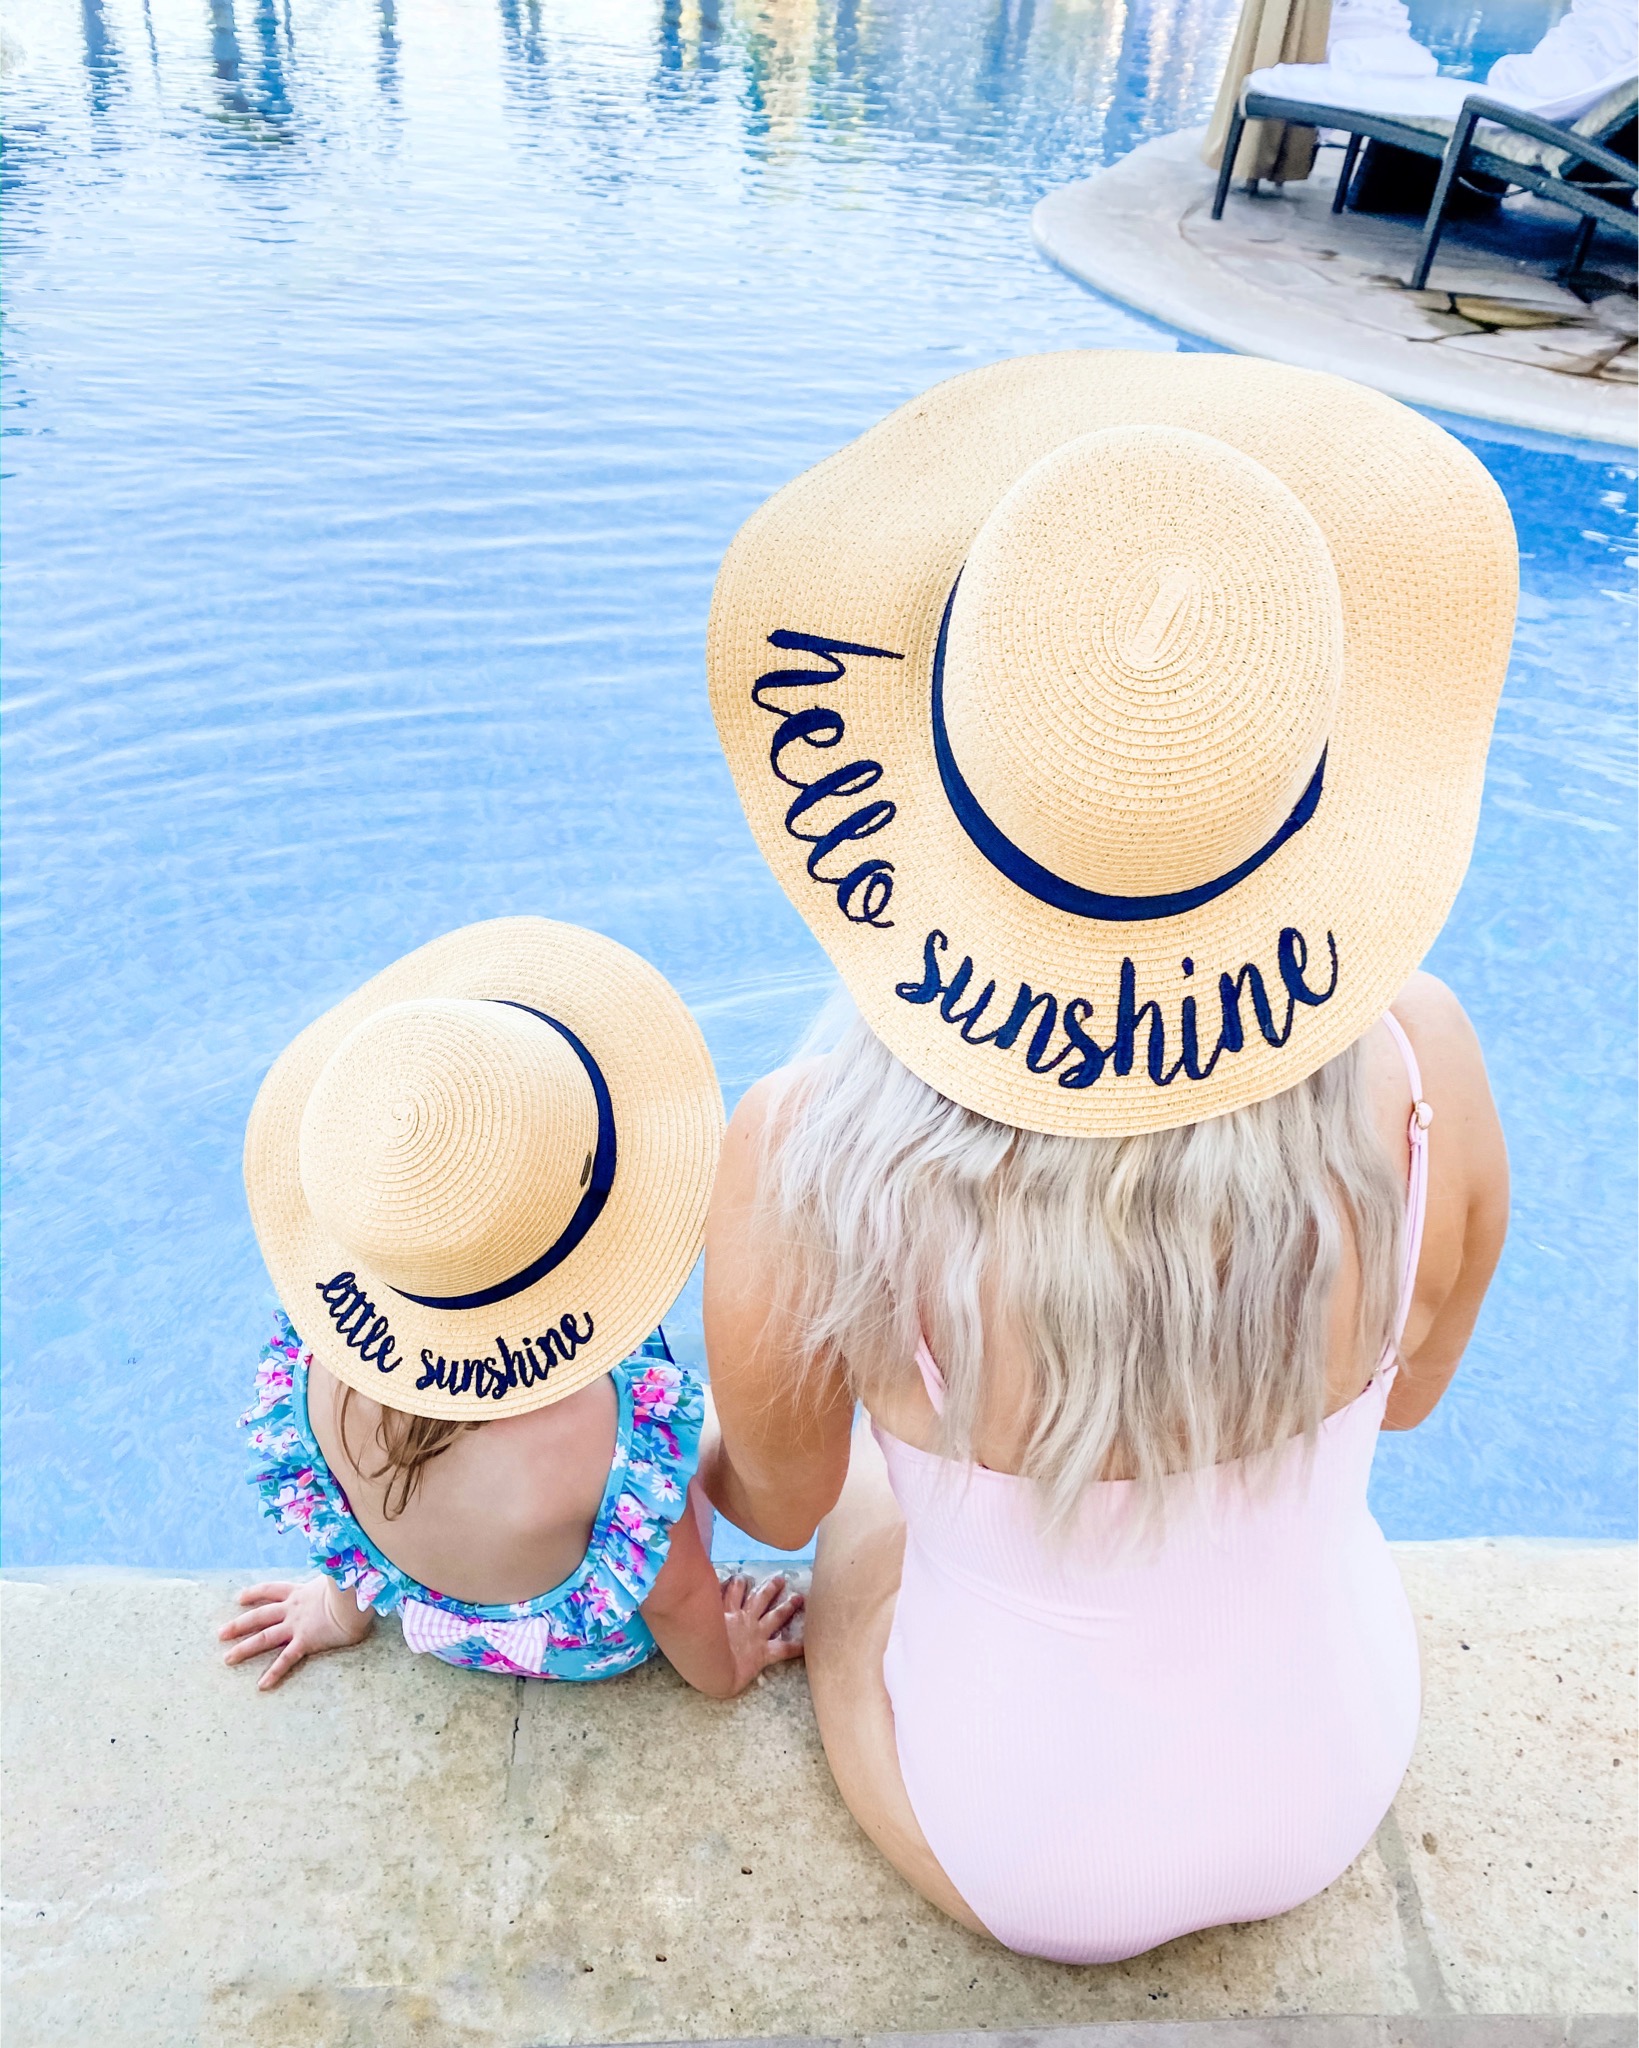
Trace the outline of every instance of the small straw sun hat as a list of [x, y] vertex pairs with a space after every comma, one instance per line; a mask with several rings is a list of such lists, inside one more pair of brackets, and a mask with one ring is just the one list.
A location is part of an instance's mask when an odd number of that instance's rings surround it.
[[523, 916], [470, 925], [400, 959], [302, 1032], [267, 1074], [248, 1123], [244, 1167], [251, 1214], [270, 1274], [301, 1340], [335, 1377], [393, 1409], [457, 1421], [528, 1413], [573, 1393], [626, 1357], [669, 1309], [699, 1253], [723, 1128], [723, 1106], [709, 1053], [688, 1008], [656, 969], [610, 938], [567, 924]]
[[916, 1075], [962, 1105], [1013, 1126], [1068, 1135], [1132, 1133], [1192, 1123], [1283, 1092], [1343, 1050], [1381, 1016], [1444, 922], [1472, 851], [1490, 731], [1510, 644], [1518, 574], [1512, 524], [1498, 488], [1460, 443], [1401, 404], [1339, 378], [1240, 357], [1094, 351], [1004, 361], [937, 386], [780, 491], [736, 536], [716, 581], [707, 662], [717, 727], [756, 841], [878, 1036]]

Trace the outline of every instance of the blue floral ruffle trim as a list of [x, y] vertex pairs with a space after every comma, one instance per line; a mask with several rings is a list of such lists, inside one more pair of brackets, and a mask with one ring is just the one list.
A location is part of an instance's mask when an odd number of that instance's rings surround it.
[[306, 1382], [311, 1356], [303, 1352], [290, 1322], [279, 1313], [275, 1337], [264, 1347], [257, 1367], [255, 1405], [239, 1419], [254, 1460], [251, 1475], [262, 1512], [283, 1533], [300, 1533], [316, 1566], [339, 1585], [355, 1592], [359, 1607], [390, 1613], [398, 1601], [389, 1578], [402, 1576], [384, 1560], [379, 1567], [342, 1491], [311, 1432], [307, 1417]]

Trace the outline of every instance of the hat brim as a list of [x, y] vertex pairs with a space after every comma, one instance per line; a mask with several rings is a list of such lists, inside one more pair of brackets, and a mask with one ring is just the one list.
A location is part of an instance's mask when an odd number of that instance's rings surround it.
[[[1487, 746], [1511, 642], [1518, 574], [1512, 523], [1498, 487], [1462, 444], [1403, 405], [1342, 379], [1241, 357], [1083, 351], [1003, 362], [939, 385], [776, 494], [735, 537], [716, 583], [708, 641], [709, 684], [720, 737], [760, 851], [835, 964], [868, 1024], [910, 1071], [960, 1104], [1014, 1127], [1065, 1134], [1123, 1134], [1195, 1122], [1283, 1092], [1342, 1051], [1381, 1016], [1440, 930], [1465, 872], [1477, 824]], [[1249, 454], [1297, 495], [1327, 539], [1342, 594], [1344, 681], [1313, 815], [1240, 882], [1181, 914], [1113, 920], [1058, 909], [1005, 875], [957, 819], [938, 770], [930, 713], [935, 652], [946, 604], [975, 535], [999, 500], [1031, 465], [1073, 436], [1141, 424], [1191, 428]], [[792, 729], [778, 772], [770, 749], [790, 714], [819, 706], [835, 719]], [[836, 879], [877, 863], [848, 893]], [[1037, 1041], [1051, 994], [1055, 1030]], [[809, 790], [829, 773], [840, 795]]]
[[[247, 1129], [243, 1171], [252, 1218], [270, 1274], [302, 1343], [335, 1377], [387, 1406], [415, 1414], [469, 1422], [525, 1413], [567, 1397], [628, 1356], [670, 1308], [699, 1254], [723, 1130], [723, 1103], [709, 1053], [691, 1013], [663, 976], [633, 952], [594, 931], [522, 916], [477, 924], [433, 941], [390, 966], [302, 1032], [275, 1063], [258, 1094]], [[616, 1170], [603, 1209], [582, 1240], [545, 1277], [505, 1300], [467, 1309], [433, 1308], [413, 1302], [332, 1239], [305, 1202], [297, 1146], [303, 1109], [332, 1050], [368, 1015], [391, 1004], [430, 996], [508, 1000], [556, 1017], [591, 1049], [609, 1089], [617, 1147]], [[395, 1339], [384, 1371], [338, 1333], [325, 1290], [349, 1273]], [[543, 1380], [508, 1379], [507, 1354], [551, 1362]], [[449, 1365], [473, 1362], [464, 1393]]]

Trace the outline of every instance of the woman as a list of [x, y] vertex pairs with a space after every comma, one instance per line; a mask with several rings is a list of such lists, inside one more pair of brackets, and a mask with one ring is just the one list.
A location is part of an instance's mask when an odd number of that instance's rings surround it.
[[1082, 354], [998, 364], [930, 392], [776, 496], [737, 537], [718, 582], [709, 649], [717, 723], [758, 843], [838, 967], [859, 1014], [832, 1050], [752, 1089], [732, 1121], [707, 1233], [706, 1336], [723, 1440], [702, 1474], [719, 1507], [757, 1537], [792, 1547], [820, 1526], [806, 1651], [819, 1725], [843, 1798], [895, 1868], [947, 1914], [1022, 1951], [1078, 1963], [1125, 1958], [1194, 1928], [1280, 1913], [1332, 1882], [1368, 1841], [1394, 1796], [1416, 1735], [1418, 1655], [1404, 1593], [1364, 1498], [1377, 1429], [1420, 1422], [1455, 1371], [1501, 1247], [1507, 1163], [1476, 1040], [1450, 993], [1417, 970], [1466, 868], [1512, 619], [1516, 558], [1501, 496], [1459, 444], [1392, 401], [1327, 377], [1229, 357]]

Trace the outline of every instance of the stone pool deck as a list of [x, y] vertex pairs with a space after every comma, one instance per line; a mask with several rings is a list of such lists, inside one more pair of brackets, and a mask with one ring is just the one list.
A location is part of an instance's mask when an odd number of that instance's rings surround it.
[[[552, 1688], [461, 1673], [406, 1653], [390, 1624], [358, 1652], [313, 1662], [273, 1696], [219, 1663], [212, 1633], [240, 1579], [69, 1573], [15, 1574], [3, 1586], [7, 2048], [446, 2048], [1084, 2028], [1083, 2044], [1311, 2048], [1540, 2048], [1633, 2041], [1634, 1553], [1631, 1547], [1490, 1542], [1398, 1546], [1424, 1642], [1426, 1709], [1420, 1748], [1395, 1810], [1356, 1865], [1320, 1898], [1278, 1921], [1201, 1933], [1118, 1967], [1071, 1969], [1019, 1958], [948, 1923], [909, 1892], [856, 1832], [826, 1776], [800, 1669], [781, 1669], [733, 1706], [705, 1701], [659, 1667], [603, 1687]], [[1248, 2027], [1178, 2025], [1278, 2015], [1340, 2016]], [[1542, 2026], [1478, 2024], [1473, 2015], [1539, 2016]], [[1167, 2023], [1137, 2036], [1109, 2022]]]
[[1329, 212], [1342, 152], [1324, 150], [1304, 183], [1233, 190], [1221, 222], [1209, 218], [1215, 175], [1200, 159], [1203, 129], [1156, 137], [1099, 174], [1046, 195], [1033, 211], [1032, 230], [1043, 252], [1079, 279], [1184, 331], [1241, 351], [1356, 378], [1407, 402], [1541, 431], [1632, 446], [1638, 429], [1632, 247], [1602, 236], [1593, 268], [1613, 273], [1573, 294], [1554, 274], [1568, 259], [1572, 220], [1563, 211], [1500, 225], [1457, 223], [1444, 236], [1426, 292], [1405, 289], [1421, 226], [1416, 220]]

